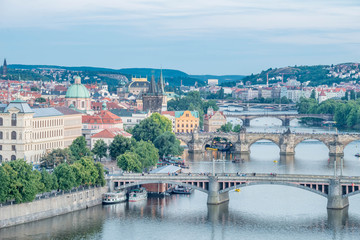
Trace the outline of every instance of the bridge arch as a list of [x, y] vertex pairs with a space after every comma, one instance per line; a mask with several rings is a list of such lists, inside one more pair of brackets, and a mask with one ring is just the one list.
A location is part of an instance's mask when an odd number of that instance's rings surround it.
[[260, 137], [251, 139], [249, 142], [249, 150], [253, 144], [257, 142], [262, 140], [266, 140], [271, 142], [278, 146], [280, 150], [280, 144], [279, 139], [275, 139], [271, 137], [263, 136]]
[[320, 137], [321, 136], [316, 136], [312, 135], [310, 136], [306, 136], [300, 137], [302, 136], [297, 137], [294, 142], [294, 149], [301, 143], [305, 141], [311, 140], [315, 140], [320, 142], [324, 144], [328, 149], [329, 151], [330, 149], [329, 143], [324, 141], [325, 140]]
[[[144, 181], [139, 181], [133, 182], [118, 186], [117, 190], [118, 189], [125, 189], [131, 187], [140, 185], [145, 184], [163, 184], [163, 183], [167, 184], [178, 185], [186, 187], [189, 187], [202, 192], [207, 193], [208, 193], [208, 190], [206, 188], [202, 188], [195, 185], [190, 184], [181, 182], [179, 181], [174, 181], [168, 180], [164, 181], [154, 180], [142, 180]], [[207, 183], [209, 182], [204, 182]]]
[[254, 125], [252, 124], [251, 123], [254, 123], [254, 120], [263, 118], [274, 119], [279, 120], [279, 124], [274, 124], [277, 126], [284, 126], [284, 122], [285, 120], [279, 116], [278, 118], [276, 115], [266, 116], [268, 115], [254, 115], [254, 117], [249, 117], [250, 122], [250, 126], [251, 125]]
[[220, 193], [228, 192], [235, 189], [240, 188], [257, 185], [280, 185], [285, 186], [294, 187], [309, 191], [315, 193], [319, 195], [327, 198], [328, 196], [327, 194], [318, 190], [308, 187], [298, 184], [289, 183], [285, 182], [250, 182], [248, 183], [244, 183], [229, 187], [220, 191]]

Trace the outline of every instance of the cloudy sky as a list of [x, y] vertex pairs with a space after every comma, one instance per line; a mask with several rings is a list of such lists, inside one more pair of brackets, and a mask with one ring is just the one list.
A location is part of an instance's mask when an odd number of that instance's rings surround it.
[[7, 57], [8, 63], [33, 64], [49, 64], [69, 66], [91, 66], [115, 68], [138, 67], [170, 68], [182, 70], [190, 74], [251, 74], [269, 68], [299, 65], [332, 64], [347, 62], [360, 62], [360, 0], [354, 0], [134, 0], [0, 0], [0, 59]]

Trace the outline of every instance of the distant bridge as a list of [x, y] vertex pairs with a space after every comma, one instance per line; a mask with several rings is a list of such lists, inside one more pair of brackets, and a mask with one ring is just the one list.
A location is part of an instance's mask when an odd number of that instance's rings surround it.
[[325, 144], [329, 148], [329, 157], [343, 157], [344, 153], [344, 148], [350, 143], [357, 140], [360, 140], [360, 134], [336, 134], [314, 133], [297, 133], [291, 132], [288, 128], [288, 131], [281, 133], [273, 133], [261, 132], [257, 133], [247, 132], [245, 128], [238, 133], [232, 133], [216, 132], [212, 133], [204, 132], [199, 132], [196, 130], [192, 133], [176, 133], [176, 137], [184, 142], [189, 148], [189, 153], [204, 153], [206, 144], [211, 144], [211, 143], [215, 137], [220, 137], [229, 140], [233, 145], [231, 152], [242, 155], [249, 155], [251, 145], [260, 140], [268, 140], [276, 144], [280, 149], [280, 155], [294, 155], [296, 146], [300, 143], [306, 140], [317, 140]]
[[295, 187], [315, 193], [328, 199], [327, 208], [332, 209], [342, 209], [349, 205], [348, 197], [360, 193], [360, 177], [341, 177], [318, 175], [284, 174], [245, 173], [240, 174], [232, 173], [210, 175], [196, 174], [187, 174], [183, 173], [178, 175], [158, 174], [125, 174], [118, 176], [111, 176], [107, 178], [108, 184], [111, 192], [115, 189], [124, 189], [139, 185], [145, 184], [156, 183], [160, 184], [164, 183], [194, 188], [194, 189], [208, 194], [207, 204], [219, 204], [229, 200], [229, 191], [240, 188], [256, 185], [266, 185], [268, 184]]
[[266, 107], [271, 108], [275, 110], [281, 111], [282, 110], [296, 109], [296, 104], [285, 104], [265, 103], [244, 103], [240, 100], [217, 100], [217, 104], [220, 108], [220, 106], [225, 107], [225, 106], [234, 107], [242, 107], [243, 109], [243, 111], [247, 111], [252, 107], [258, 107], [256, 108], [262, 107]]
[[233, 113], [227, 113], [226, 116], [229, 117], [237, 118], [242, 120], [243, 124], [243, 126], [248, 127], [250, 126], [250, 121], [254, 119], [261, 118], [276, 118], [282, 121], [282, 126], [290, 126], [290, 121], [294, 119], [307, 118], [314, 118], [321, 119], [327, 121], [333, 120], [333, 115], [331, 114], [273, 114], [269, 113], [265, 114], [241, 114], [237, 113], [231, 114]]

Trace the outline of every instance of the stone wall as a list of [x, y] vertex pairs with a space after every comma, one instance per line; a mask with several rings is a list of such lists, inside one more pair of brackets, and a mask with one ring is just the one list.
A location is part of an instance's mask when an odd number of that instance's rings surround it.
[[19, 224], [35, 221], [56, 216], [83, 209], [97, 205], [101, 204], [102, 200], [102, 194], [107, 192], [108, 187], [101, 187], [97, 188], [92, 188], [66, 194], [60, 195], [54, 197], [38, 200], [28, 203], [17, 204], [5, 206], [0, 207], [0, 228], [12, 226]]

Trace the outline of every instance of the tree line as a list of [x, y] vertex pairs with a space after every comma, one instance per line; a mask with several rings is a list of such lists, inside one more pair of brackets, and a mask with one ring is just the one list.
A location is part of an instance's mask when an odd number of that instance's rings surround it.
[[104, 186], [105, 184], [104, 172], [102, 164], [98, 163], [94, 163], [90, 157], [82, 157], [80, 160], [76, 161], [72, 164], [62, 163], [54, 168], [52, 174], [44, 168], [40, 171], [34, 170], [32, 164], [27, 163], [22, 159], [4, 163], [0, 168], [0, 202], [13, 201], [13, 200], [17, 203], [30, 202], [34, 200], [37, 194], [48, 192], [55, 190], [62, 190], [66, 191], [76, 187], [82, 186], [99, 185]]
[[358, 128], [360, 124], [360, 99], [355, 100], [345, 101], [330, 99], [319, 103], [313, 98], [301, 98], [299, 103], [297, 103], [297, 109], [300, 114], [334, 114], [334, 121], [336, 122], [336, 126], [342, 128]]

